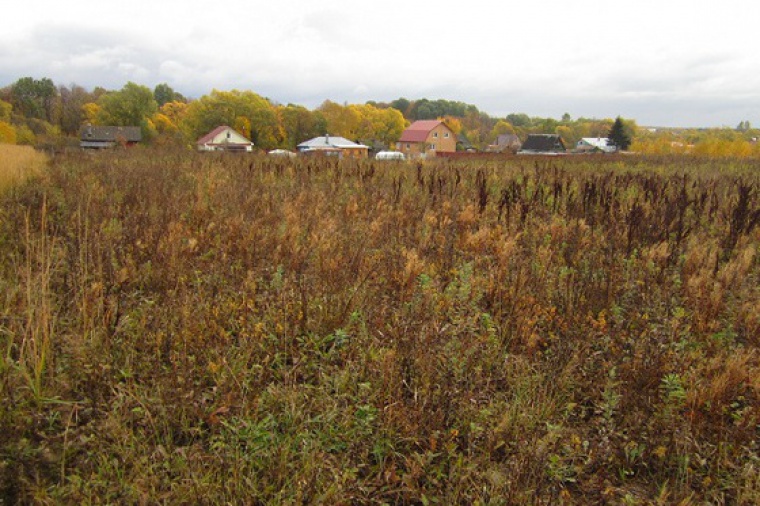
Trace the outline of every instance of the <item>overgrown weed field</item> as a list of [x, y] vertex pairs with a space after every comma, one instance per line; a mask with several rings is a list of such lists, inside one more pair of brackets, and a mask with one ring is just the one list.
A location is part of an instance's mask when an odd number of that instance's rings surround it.
[[760, 355], [760, 163], [666, 158], [515, 159], [391, 164], [310, 159], [291, 160], [130, 150], [57, 156], [45, 173], [0, 195], [0, 389], [0, 503], [397, 504], [760, 504]]

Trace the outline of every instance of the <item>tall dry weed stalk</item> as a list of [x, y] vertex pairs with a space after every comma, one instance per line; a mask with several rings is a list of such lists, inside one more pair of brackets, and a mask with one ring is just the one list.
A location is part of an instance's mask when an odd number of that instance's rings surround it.
[[18, 354], [18, 365], [35, 399], [40, 402], [44, 397], [44, 380], [49, 363], [52, 342], [56, 327], [55, 295], [51, 289], [51, 281], [55, 267], [56, 240], [47, 236], [47, 203], [43, 200], [38, 231], [35, 227], [29, 213], [27, 213], [24, 226], [24, 261], [19, 270], [19, 282], [24, 288], [23, 310], [24, 314], [24, 324]]

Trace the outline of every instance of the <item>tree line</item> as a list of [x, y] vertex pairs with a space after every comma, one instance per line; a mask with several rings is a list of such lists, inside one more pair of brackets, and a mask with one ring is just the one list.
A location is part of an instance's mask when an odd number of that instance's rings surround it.
[[690, 146], [697, 142], [711, 141], [709, 153], [753, 153], [757, 151], [750, 141], [758, 132], [745, 120], [735, 129], [727, 129], [656, 133], [638, 128], [634, 120], [582, 118], [573, 119], [566, 113], [560, 119], [532, 117], [524, 113], [511, 113], [503, 117], [494, 117], [462, 101], [400, 98], [387, 102], [369, 101], [363, 104], [341, 104], [327, 100], [313, 110], [297, 104], [282, 104], [248, 90], [214, 90], [196, 99], [189, 99], [164, 82], [151, 88], [129, 81], [119, 91], [97, 87], [91, 90], [78, 85], [57, 85], [49, 78], [24, 77], [0, 90], [0, 142], [35, 145], [73, 142], [83, 125], [140, 126], [147, 143], [188, 145], [217, 126], [224, 124], [231, 126], [249, 138], [261, 149], [287, 148], [292, 149], [305, 140], [325, 134], [340, 136], [372, 146], [392, 147], [406, 127], [415, 120], [443, 119], [459, 137], [460, 145], [484, 150], [504, 134], [515, 134], [523, 141], [530, 133], [559, 134], [567, 146], [574, 146], [580, 138], [617, 136], [617, 145], [647, 152], [677, 151], [679, 145]]

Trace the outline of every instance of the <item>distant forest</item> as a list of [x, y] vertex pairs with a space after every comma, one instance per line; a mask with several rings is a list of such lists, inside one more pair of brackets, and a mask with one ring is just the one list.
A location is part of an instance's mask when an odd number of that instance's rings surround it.
[[[253, 141], [259, 149], [294, 149], [297, 144], [313, 137], [327, 134], [340, 136], [373, 146], [393, 147], [403, 131], [412, 121], [426, 119], [442, 119], [455, 131], [462, 149], [484, 150], [504, 134], [514, 134], [523, 140], [531, 133], [559, 134], [568, 147], [587, 137], [607, 137], [614, 122], [612, 118], [572, 118], [567, 112], [560, 119], [537, 117], [515, 112], [502, 117], [494, 117], [472, 105], [460, 101], [422, 98], [416, 99], [399, 98], [389, 102], [369, 101], [363, 104], [341, 104], [327, 100], [314, 110], [295, 104], [281, 104], [249, 90], [214, 90], [196, 99], [188, 99], [165, 82], [152, 88], [128, 81], [120, 90], [108, 90], [100, 86], [90, 90], [78, 85], [58, 85], [49, 78], [24, 77], [0, 89], [0, 143], [52, 146], [74, 145], [83, 125], [141, 126], [144, 141], [149, 144], [191, 146], [196, 139], [219, 125], [229, 125]], [[624, 119], [625, 129], [632, 140], [631, 151], [656, 154], [689, 153], [700, 155], [745, 157], [760, 156], [757, 140], [760, 132], [744, 120], [735, 128], [707, 129], [651, 129], [638, 127], [634, 119]]]

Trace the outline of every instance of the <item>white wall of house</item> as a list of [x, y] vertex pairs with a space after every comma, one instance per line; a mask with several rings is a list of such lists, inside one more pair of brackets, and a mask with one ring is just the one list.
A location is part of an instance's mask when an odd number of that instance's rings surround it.
[[222, 131], [216, 135], [209, 141], [202, 145], [198, 145], [201, 151], [209, 151], [224, 150], [220, 145], [228, 144], [233, 145], [246, 145], [245, 150], [249, 152], [253, 151], [253, 143], [242, 135], [230, 128]]

